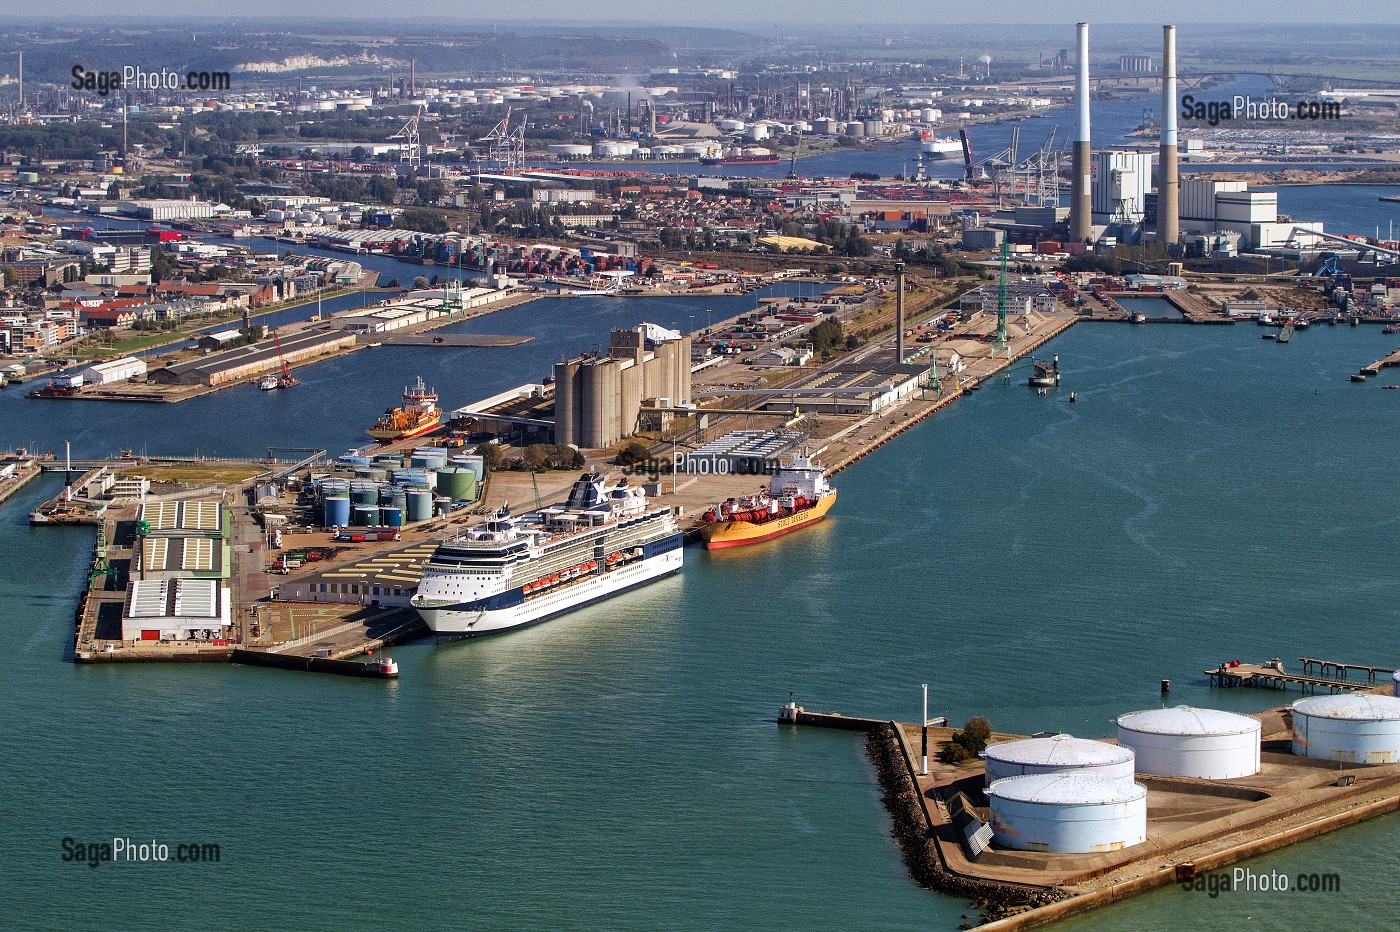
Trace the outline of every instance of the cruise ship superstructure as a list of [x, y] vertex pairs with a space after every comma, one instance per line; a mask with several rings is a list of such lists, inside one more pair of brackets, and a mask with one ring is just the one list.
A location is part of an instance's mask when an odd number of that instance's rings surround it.
[[566, 503], [516, 517], [505, 506], [483, 524], [440, 544], [424, 567], [423, 576], [411, 603], [440, 640], [494, 634], [545, 620], [679, 571], [683, 562], [683, 537], [674, 508], [649, 507], [644, 493], [621, 479], [613, 483], [598, 473], [586, 473], [575, 482]]

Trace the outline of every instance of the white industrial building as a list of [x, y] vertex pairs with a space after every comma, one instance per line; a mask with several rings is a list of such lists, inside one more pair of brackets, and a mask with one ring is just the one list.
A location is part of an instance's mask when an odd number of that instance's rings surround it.
[[1095, 774], [1110, 779], [1132, 780], [1135, 772], [1133, 750], [1098, 741], [1076, 738], [1066, 733], [1050, 736], [997, 743], [987, 747], [983, 753], [985, 761], [985, 782], [988, 786], [997, 780], [1030, 774], [1075, 771]]
[[114, 383], [136, 378], [144, 377], [147, 371], [147, 365], [144, 360], [134, 357], [124, 357], [119, 359], [93, 364], [82, 369], [79, 374], [86, 385], [98, 385]]
[[125, 216], [157, 221], [212, 218], [217, 214], [219, 205], [200, 201], [192, 198], [188, 200], [178, 199], [151, 199], [125, 200], [118, 202], [117, 212]]
[[1298, 756], [1355, 764], [1383, 764], [1400, 762], [1400, 697], [1367, 694], [1352, 694], [1318, 697], [1300, 700], [1292, 705], [1292, 753]]
[[231, 624], [231, 599], [229, 589], [216, 579], [163, 579], [137, 580], [130, 583], [122, 621], [122, 639], [126, 641], [211, 640], [226, 637]]
[[1091, 190], [1091, 209], [1093, 222], [1097, 224], [1123, 223], [1134, 224], [1141, 222], [1144, 215], [1147, 194], [1152, 188], [1153, 153], [1149, 152], [1107, 150], [1092, 153], [1093, 172]]
[[1138, 774], [1223, 780], [1253, 775], [1259, 771], [1261, 723], [1257, 719], [1223, 711], [1180, 706], [1130, 713], [1117, 719], [1119, 745], [1134, 750]]
[[1318, 233], [1325, 232], [1322, 222], [1278, 222], [1277, 192], [1249, 189], [1248, 182], [1208, 180], [1186, 178], [1180, 181], [1179, 214], [1181, 231], [1188, 233], [1212, 233], [1218, 231], [1232, 231], [1238, 233], [1242, 241], [1254, 248], [1271, 248], [1286, 245], [1315, 246], [1319, 240], [1304, 233], [1294, 233], [1294, 226]]
[[1002, 847], [1018, 850], [1061, 853], [1091, 853], [1117, 851], [1146, 841], [1146, 788], [1130, 780], [1077, 771], [1065, 771], [1013, 777], [996, 781], [987, 789], [994, 841]]

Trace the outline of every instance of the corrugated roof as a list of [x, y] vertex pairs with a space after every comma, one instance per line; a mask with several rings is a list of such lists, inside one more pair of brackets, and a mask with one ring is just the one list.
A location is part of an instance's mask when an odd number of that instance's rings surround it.
[[1110, 778], [1088, 772], [1071, 770], [1059, 772], [1011, 777], [994, 781], [987, 791], [988, 796], [1013, 801], [1053, 805], [1108, 805], [1132, 802], [1145, 798], [1147, 790], [1143, 786], [1124, 778]]
[[1292, 709], [1295, 714], [1319, 717], [1368, 721], [1389, 721], [1400, 720], [1400, 698], [1374, 694], [1350, 694], [1325, 696], [1303, 699], [1293, 703]]
[[1142, 733], [1172, 735], [1224, 735], [1256, 733], [1261, 729], [1260, 720], [1224, 711], [1183, 706], [1178, 707], [1139, 711], [1120, 716], [1116, 722], [1121, 728]]
[[1011, 763], [1062, 766], [1098, 766], [1133, 762], [1135, 755], [1131, 749], [1088, 739], [1078, 739], [1066, 733], [1044, 738], [1035, 738], [998, 743], [987, 747], [984, 753], [985, 758]]

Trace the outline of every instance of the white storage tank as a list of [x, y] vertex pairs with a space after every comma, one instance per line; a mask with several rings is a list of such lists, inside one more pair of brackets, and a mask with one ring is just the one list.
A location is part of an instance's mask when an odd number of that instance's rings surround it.
[[1003, 847], [1019, 850], [1065, 853], [1085, 853], [1117, 851], [1146, 841], [1146, 789], [1135, 782], [1078, 771], [1053, 772], [1000, 779], [988, 787], [994, 841]]
[[1132, 713], [1117, 718], [1119, 746], [1131, 748], [1136, 756], [1136, 772], [1142, 774], [1209, 779], [1228, 779], [1253, 775], [1259, 771], [1261, 725], [1258, 719], [1223, 711], [1180, 706]]
[[745, 131], [746, 138], [752, 141], [762, 141], [769, 138], [769, 126], [764, 123], [757, 123], [747, 127]]
[[1299, 756], [1356, 764], [1383, 764], [1400, 762], [1400, 698], [1373, 694], [1350, 694], [1310, 698], [1297, 701], [1292, 706], [1292, 753]]
[[985, 760], [985, 782], [988, 786], [997, 780], [1029, 774], [1074, 771], [1093, 773], [1106, 778], [1131, 781], [1134, 775], [1134, 755], [1131, 750], [1102, 742], [1060, 734], [1052, 736], [1003, 742], [988, 746], [983, 753]]

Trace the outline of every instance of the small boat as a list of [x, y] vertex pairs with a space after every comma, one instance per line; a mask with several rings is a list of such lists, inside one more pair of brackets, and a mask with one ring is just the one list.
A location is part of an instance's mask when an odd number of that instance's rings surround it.
[[272, 391], [276, 390], [280, 387], [279, 380], [276, 376], [268, 375], [260, 379], [259, 384], [259, 388], [263, 391]]
[[1277, 335], [1272, 333], [1265, 333], [1260, 335], [1263, 340], [1270, 341], [1275, 340]]
[[1400, 385], [1386, 385], [1382, 387], [1385, 389], [1400, 389]]
[[1139, 310], [1135, 310], [1131, 314], [1130, 318], [1132, 323], [1139, 324], [1143, 324], [1147, 322], [1147, 318], [1145, 313]]
[[1069, 398], [1070, 403], [1077, 403], [1077, 392], [1072, 391]]
[[1277, 338], [1277, 343], [1288, 343], [1292, 338], [1294, 331], [1294, 324], [1291, 320], [1286, 322]]
[[1365, 382], [1368, 377], [1364, 374], [1354, 374], [1350, 376], [1350, 381], [1355, 382]]
[[1383, 328], [1382, 333], [1388, 335], [1400, 334], [1400, 325], [1388, 325]]

